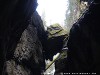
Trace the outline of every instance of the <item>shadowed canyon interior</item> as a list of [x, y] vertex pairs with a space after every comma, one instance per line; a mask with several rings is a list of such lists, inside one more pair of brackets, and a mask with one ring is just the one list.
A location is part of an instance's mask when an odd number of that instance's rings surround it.
[[69, 74], [76, 73], [80, 74], [81, 73], [95, 74], [99, 74], [100, 70], [100, 60], [99, 62], [100, 52], [100, 26], [99, 28], [100, 20], [100, 1], [96, 0], [58, 0], [47, 0], [49, 1], [43, 0], [0, 0], [0, 75], [52, 75], [62, 75], [65, 73]]

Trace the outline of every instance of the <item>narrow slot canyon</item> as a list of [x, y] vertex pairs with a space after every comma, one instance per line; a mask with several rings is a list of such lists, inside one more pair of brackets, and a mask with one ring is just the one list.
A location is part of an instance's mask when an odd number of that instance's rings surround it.
[[100, 59], [99, 61], [100, 55], [100, 30], [100, 1], [96, 0], [8, 0], [1, 0], [0, 3], [0, 55], [0, 75], [71, 75], [75, 74], [80, 75], [80, 74], [87, 75], [85, 74], [93, 75], [100, 74]]

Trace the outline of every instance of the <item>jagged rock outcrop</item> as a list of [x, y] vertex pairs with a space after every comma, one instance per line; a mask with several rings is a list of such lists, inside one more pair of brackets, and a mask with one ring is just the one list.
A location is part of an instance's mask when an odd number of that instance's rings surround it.
[[[47, 40], [47, 46], [46, 55], [46, 59], [48, 59], [52, 60], [54, 55], [55, 55], [60, 52], [61, 52], [61, 51], [63, 47], [63, 41], [67, 35], [66, 29], [65, 31], [59, 24], [55, 24], [50, 26], [47, 28], [48, 39]], [[49, 53], [51, 54], [48, 54]]]
[[34, 13], [32, 17], [32, 22], [36, 28], [37, 32], [37, 35], [42, 45], [43, 50], [42, 48], [43, 56], [43, 61], [44, 59], [43, 63], [41, 63], [43, 71], [44, 69], [45, 71], [45, 61], [46, 55], [45, 57], [46, 53], [45, 51], [47, 50], [47, 34], [44, 28], [43, 22], [40, 16], [37, 11], [35, 12]]
[[42, 46], [38, 38], [37, 33], [36, 27], [35, 27], [32, 25], [28, 25], [28, 26], [24, 31], [22, 34], [18, 44], [17, 45], [17, 46], [14, 52], [13, 59], [11, 59], [7, 61], [6, 62], [6, 71], [8, 75], [39, 75], [41, 72], [40, 64], [41, 64], [43, 60], [42, 51]]
[[[40, 23], [41, 18], [37, 15], [35, 11], [37, 6], [37, 0], [15, 0], [7, 1], [1, 0], [0, 3], [0, 11], [1, 9], [0, 16], [0, 75], [41, 75], [41, 66], [43, 63], [42, 45], [40, 39], [41, 41], [40, 37], [42, 37], [42, 34], [39, 32], [45, 32], [43, 28], [42, 27], [44, 26], [40, 26], [39, 28], [39, 25], [43, 25], [44, 24]], [[35, 19], [36, 16], [39, 19]], [[35, 22], [32, 22], [32, 20], [35, 20]], [[38, 26], [37, 25], [36, 23], [38, 23]], [[39, 31], [40, 30], [42, 31]]]

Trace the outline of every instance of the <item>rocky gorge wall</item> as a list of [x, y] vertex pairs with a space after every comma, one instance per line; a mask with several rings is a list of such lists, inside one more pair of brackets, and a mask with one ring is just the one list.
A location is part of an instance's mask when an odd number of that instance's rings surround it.
[[[43, 47], [42, 47], [40, 39], [38, 35], [39, 35], [39, 30], [42, 30], [44, 33], [43, 28], [39, 25], [44, 25], [40, 22], [41, 19], [37, 13], [35, 13], [35, 12], [37, 5], [37, 0], [15, 0], [7, 1], [1, 0], [0, 3], [0, 11], [1, 9], [0, 16], [0, 75], [40, 75], [41, 73], [41, 67], [43, 60], [43, 56], [42, 51]], [[37, 27], [36, 23], [38, 23], [39, 26]], [[36, 22], [32, 22], [32, 20], [34, 21]], [[40, 28], [38, 27], [40, 26]], [[41, 35], [40, 36], [41, 38]]]

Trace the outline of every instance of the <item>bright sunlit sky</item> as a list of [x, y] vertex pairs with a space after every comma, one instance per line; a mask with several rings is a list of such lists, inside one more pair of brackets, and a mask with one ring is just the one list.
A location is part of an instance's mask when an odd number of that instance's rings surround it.
[[[52, 25], [50, 24], [58, 23], [62, 25], [63, 27], [65, 18], [65, 13], [67, 9], [68, 5], [68, 0], [38, 0], [38, 5], [37, 10], [39, 14], [42, 18], [45, 16], [46, 24], [48, 26]], [[43, 15], [44, 14], [46, 15]]]

